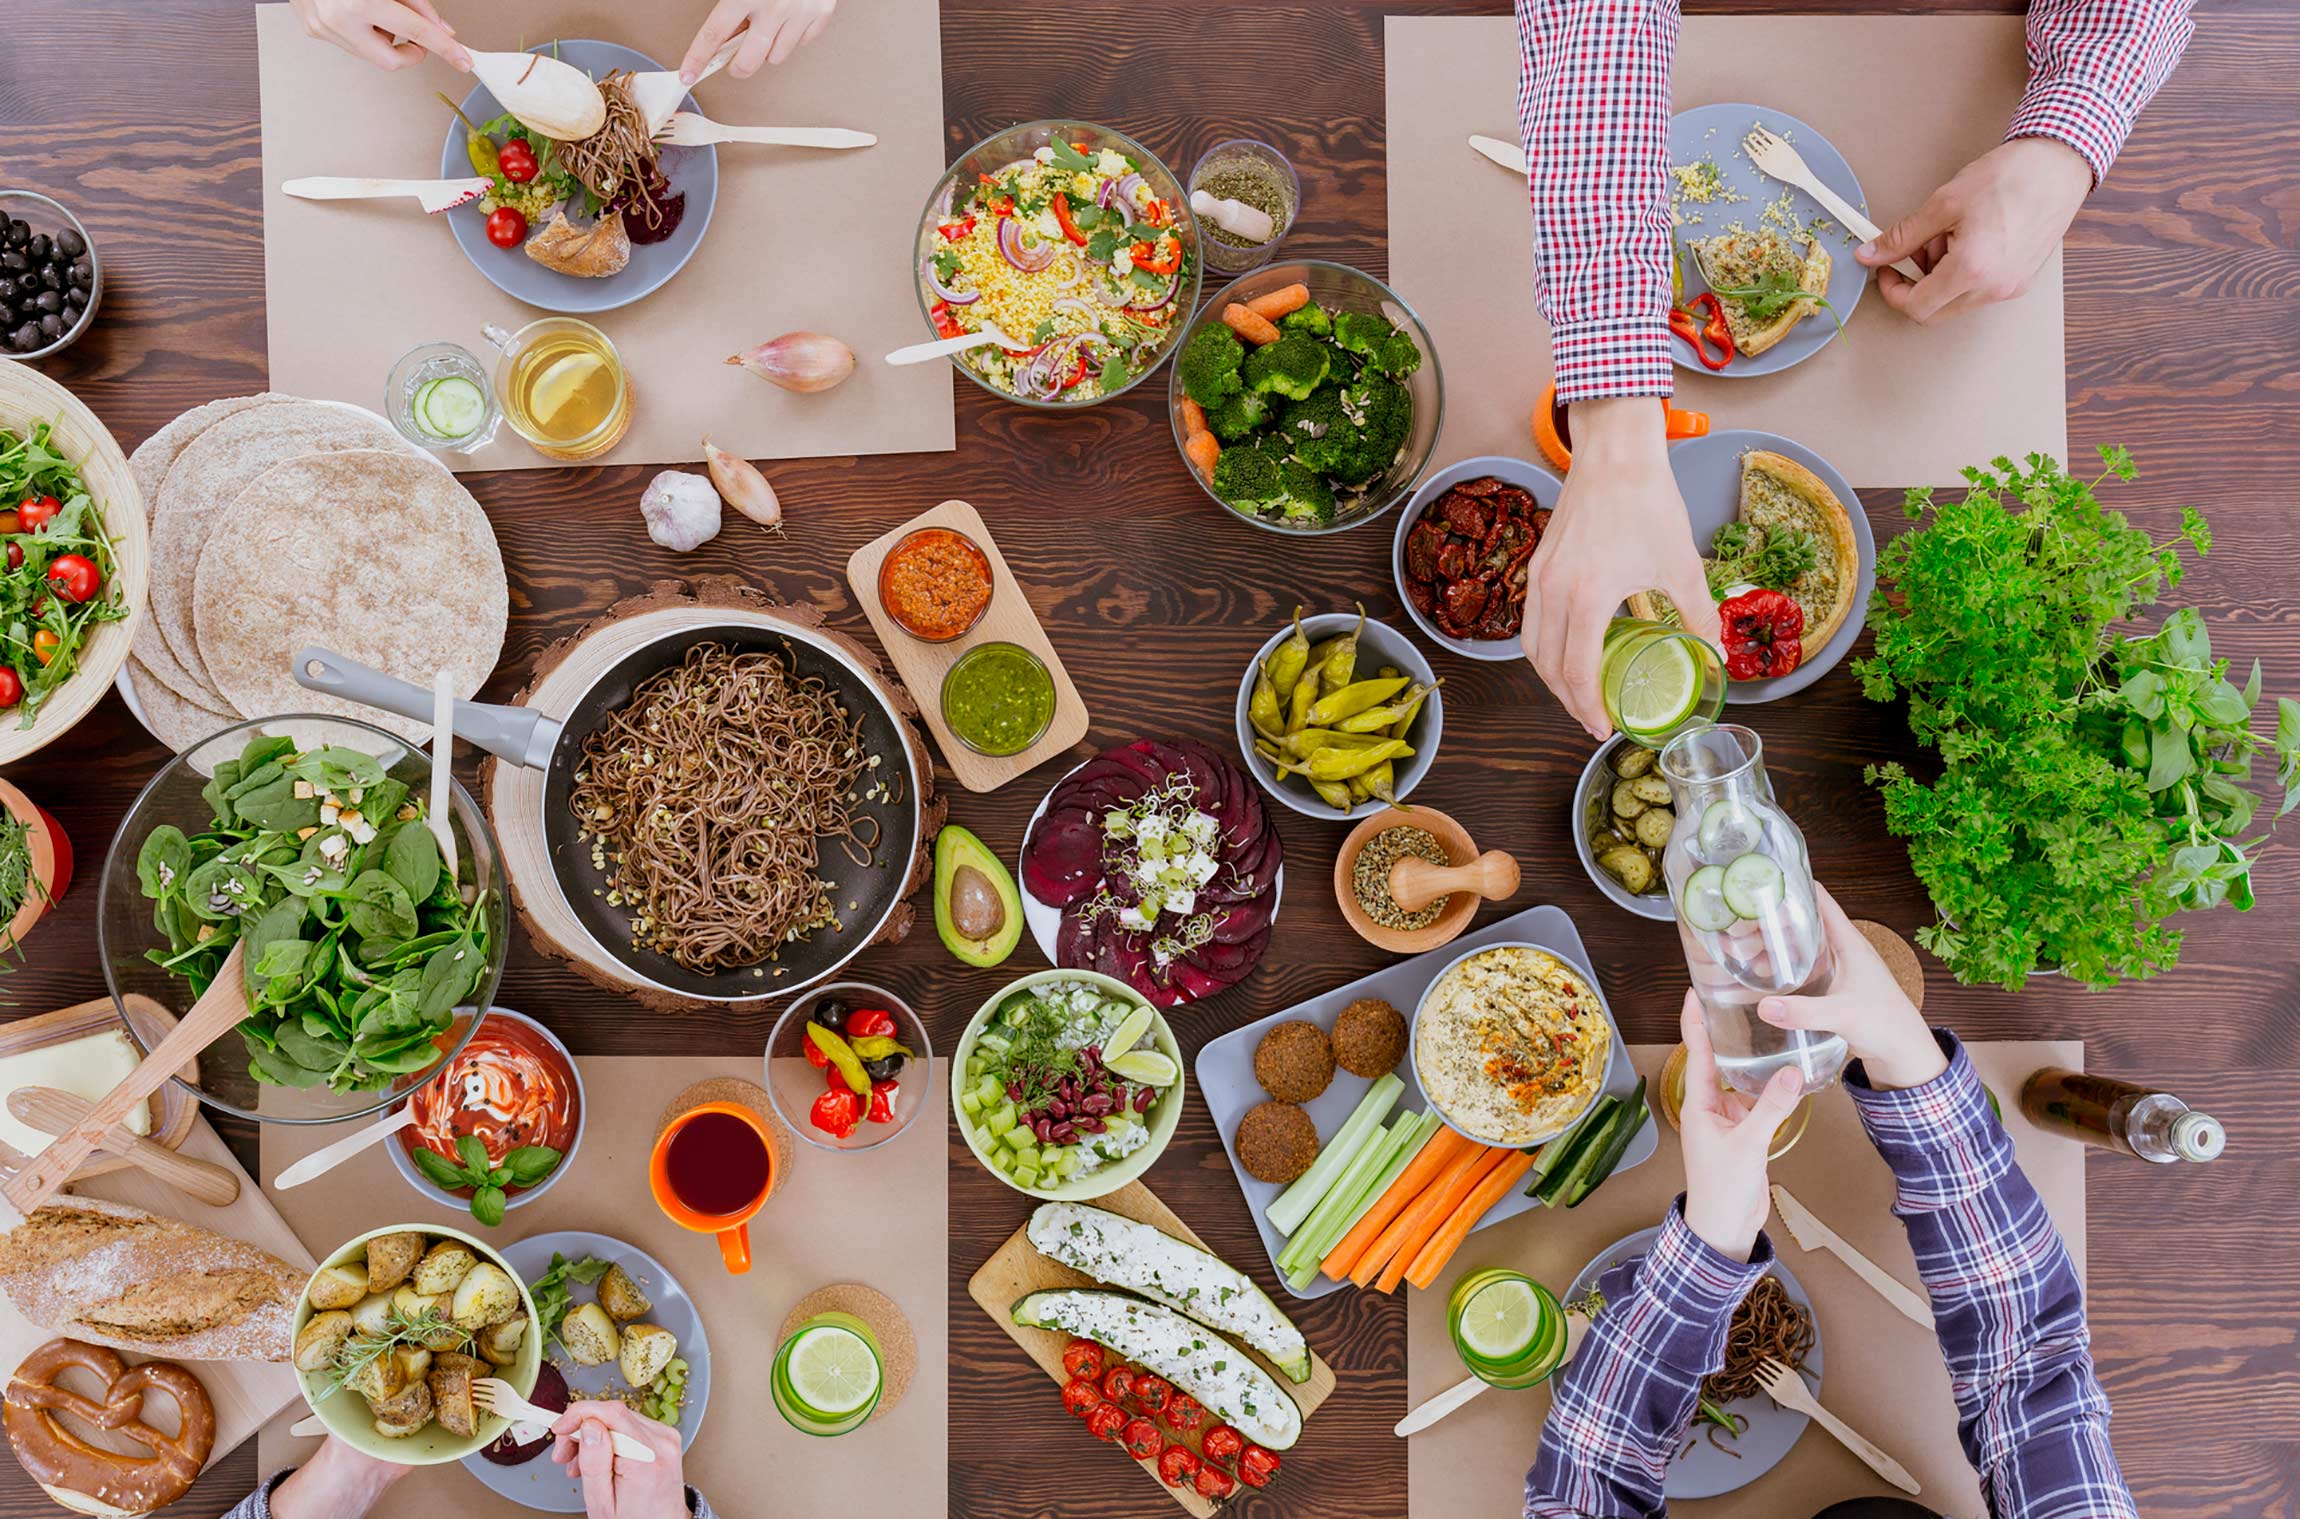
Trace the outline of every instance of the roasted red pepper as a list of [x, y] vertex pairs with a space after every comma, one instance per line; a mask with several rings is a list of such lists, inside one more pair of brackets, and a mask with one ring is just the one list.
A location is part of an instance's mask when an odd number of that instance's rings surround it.
[[1161, 236], [1156, 249], [1150, 242], [1137, 242], [1131, 246], [1130, 255], [1136, 267], [1154, 274], [1174, 273], [1179, 269], [1182, 253], [1179, 240], [1171, 236]]
[[962, 335], [967, 330], [955, 320], [947, 301], [937, 299], [929, 309], [930, 316], [939, 337], [948, 338]]
[[1735, 681], [1766, 679], [1785, 675], [1796, 669], [1803, 660], [1804, 612], [1796, 601], [1781, 591], [1759, 588], [1727, 600], [1719, 607], [1727, 673]]
[[1075, 244], [1085, 245], [1089, 238], [1074, 224], [1066, 196], [1058, 193], [1052, 198], [1051, 207], [1059, 227], [1067, 238]]
[[[1703, 291], [1683, 305], [1672, 308], [1669, 314], [1670, 330], [1691, 347], [1702, 364], [1712, 371], [1724, 370], [1736, 356], [1736, 347], [1721, 304], [1713, 292]], [[1717, 348], [1717, 357], [1712, 357], [1709, 345]], [[1696, 312], [1705, 313], [1705, 319], [1695, 316]]]
[[976, 218], [971, 214], [959, 220], [941, 224], [938, 228], [939, 235], [948, 242], [955, 242], [961, 240], [973, 230], [976, 224]]
[[854, 1092], [842, 1088], [825, 1092], [816, 1098], [810, 1110], [810, 1121], [817, 1129], [834, 1137], [843, 1139], [853, 1133], [862, 1115], [863, 1107], [861, 1099]]

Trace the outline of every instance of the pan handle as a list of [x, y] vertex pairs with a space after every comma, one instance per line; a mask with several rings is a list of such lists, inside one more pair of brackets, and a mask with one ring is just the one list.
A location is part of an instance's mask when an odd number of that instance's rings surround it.
[[[292, 676], [304, 688], [427, 723], [433, 718], [433, 693], [325, 649], [309, 645], [296, 653]], [[546, 768], [563, 726], [531, 709], [458, 700], [455, 705], [454, 733], [504, 759], [529, 768]]]

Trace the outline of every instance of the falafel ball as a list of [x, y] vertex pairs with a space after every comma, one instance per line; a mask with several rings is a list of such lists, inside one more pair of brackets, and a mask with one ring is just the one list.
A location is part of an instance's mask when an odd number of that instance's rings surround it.
[[1300, 1020], [1289, 1020], [1272, 1027], [1258, 1044], [1254, 1058], [1255, 1077], [1272, 1098], [1288, 1103], [1307, 1103], [1322, 1093], [1331, 1081], [1336, 1065], [1335, 1051], [1325, 1032], [1314, 1024]]
[[1241, 1119], [1236, 1134], [1236, 1148], [1240, 1163], [1254, 1178], [1277, 1184], [1292, 1183], [1311, 1167], [1320, 1149], [1314, 1121], [1299, 1107], [1282, 1101], [1266, 1101], [1249, 1110]]
[[1390, 1073], [1406, 1052], [1408, 1040], [1407, 1020], [1392, 1004], [1379, 999], [1361, 998], [1347, 1005], [1337, 1019], [1331, 1041], [1335, 1058], [1343, 1070], [1368, 1079]]

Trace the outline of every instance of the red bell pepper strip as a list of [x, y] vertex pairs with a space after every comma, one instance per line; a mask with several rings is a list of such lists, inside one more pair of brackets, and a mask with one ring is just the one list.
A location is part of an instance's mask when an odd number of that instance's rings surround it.
[[948, 338], [963, 335], [966, 330], [953, 316], [947, 301], [937, 299], [930, 308], [930, 316], [939, 337]]
[[[1720, 302], [1713, 292], [1703, 291], [1684, 305], [1672, 308], [1669, 314], [1670, 330], [1692, 347], [1701, 364], [1713, 371], [1723, 370], [1736, 356], [1736, 347]], [[1715, 345], [1719, 356], [1712, 358], [1709, 347]], [[1705, 320], [1696, 317], [1695, 312], [1705, 312]]]
[[1077, 228], [1072, 218], [1066, 196], [1058, 193], [1052, 198], [1051, 207], [1060, 228], [1066, 237], [1075, 244], [1084, 245], [1088, 242], [1087, 236]]
[[1179, 240], [1169, 236], [1158, 239], [1164, 250], [1162, 257], [1149, 242], [1139, 242], [1132, 245], [1130, 252], [1133, 263], [1144, 271], [1157, 274], [1170, 274], [1178, 270], [1182, 254]]
[[955, 242], [967, 236], [976, 226], [976, 218], [971, 214], [957, 221], [945, 223], [938, 227], [939, 235], [947, 241]]

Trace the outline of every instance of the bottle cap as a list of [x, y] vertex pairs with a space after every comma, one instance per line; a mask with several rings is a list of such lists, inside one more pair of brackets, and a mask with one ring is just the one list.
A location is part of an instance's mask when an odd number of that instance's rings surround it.
[[2174, 1149], [2185, 1160], [2200, 1162], [2213, 1160], [2223, 1152], [2226, 1142], [2225, 1130], [2218, 1120], [2202, 1112], [2190, 1111], [2180, 1115], [2173, 1124], [2170, 1137]]

